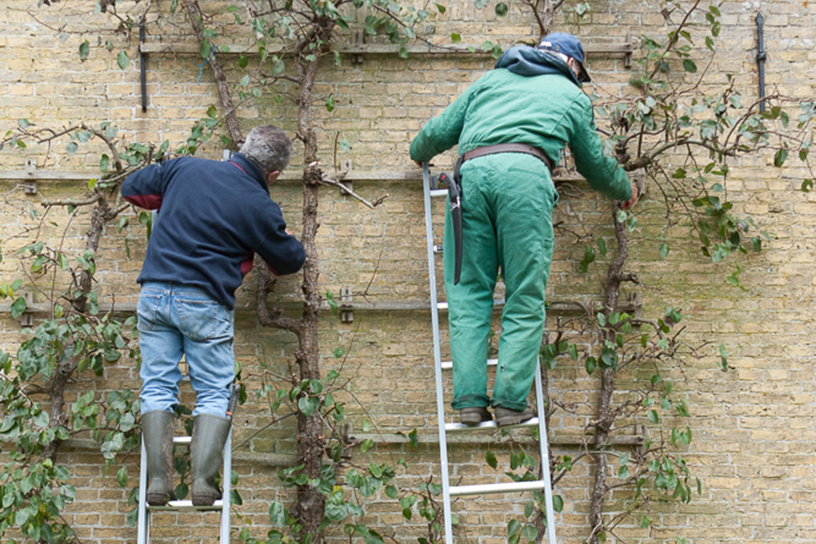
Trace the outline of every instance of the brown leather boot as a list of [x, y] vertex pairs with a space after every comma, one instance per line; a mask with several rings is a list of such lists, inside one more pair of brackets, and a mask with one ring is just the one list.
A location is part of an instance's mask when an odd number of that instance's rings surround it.
[[493, 420], [492, 416], [486, 407], [467, 407], [459, 410], [461, 423], [468, 426], [476, 426], [483, 422], [489, 421]]
[[516, 425], [536, 417], [538, 415], [533, 411], [529, 409], [525, 409], [524, 411], [518, 411], [499, 406], [494, 408], [496, 415], [497, 424], [499, 427], [506, 426]]

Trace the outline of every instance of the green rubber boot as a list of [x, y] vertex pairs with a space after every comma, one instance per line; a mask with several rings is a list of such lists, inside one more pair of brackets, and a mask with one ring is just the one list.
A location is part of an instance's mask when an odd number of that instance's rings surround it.
[[146, 493], [146, 499], [148, 504], [156, 506], [164, 505], [169, 501], [175, 499], [172, 477], [173, 443], [173, 412], [161, 410], [154, 410], [142, 414], [141, 418], [143, 437], [147, 457], [147, 461], [149, 486]]
[[[223, 463], [223, 451], [231, 426], [231, 419], [224, 417], [208, 414], [200, 414], [194, 418], [192, 440], [190, 449], [191, 465], [191, 493], [192, 501], [195, 506], [210, 506], [217, 500], [222, 499], [222, 493], [215, 485], [215, 478]], [[232, 475], [224, 475], [225, 478]]]

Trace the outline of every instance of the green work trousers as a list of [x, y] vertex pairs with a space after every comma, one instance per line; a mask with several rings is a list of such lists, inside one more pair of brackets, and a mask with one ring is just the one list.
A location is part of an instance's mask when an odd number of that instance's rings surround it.
[[[460, 282], [454, 286], [454, 245], [449, 207], [446, 215], [444, 249], [444, 273], [449, 315], [450, 342], [453, 364], [454, 396], [452, 408], [499, 406], [514, 410], [524, 410], [535, 372], [545, 321], [545, 292], [553, 250], [552, 212], [557, 196], [550, 174], [543, 162], [533, 156], [519, 153], [500, 153], [472, 159], [462, 165], [463, 258]], [[487, 393], [487, 350], [492, 321], [494, 290], [500, 268], [506, 289], [492, 403]]]

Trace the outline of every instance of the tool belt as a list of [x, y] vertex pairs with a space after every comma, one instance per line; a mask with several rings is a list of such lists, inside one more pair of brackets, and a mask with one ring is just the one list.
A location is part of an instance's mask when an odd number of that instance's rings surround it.
[[467, 152], [459, 156], [455, 166], [452, 183], [448, 183], [450, 208], [454, 238], [455, 267], [454, 272], [454, 285], [459, 283], [461, 271], [463, 246], [462, 205], [461, 174], [460, 170], [463, 163], [469, 160], [486, 155], [501, 153], [523, 153], [532, 155], [544, 162], [550, 172], [555, 168], [551, 159], [541, 150], [528, 144], [518, 143], [506, 143], [480, 147]]
[[[460, 156], [461, 162], [462, 163], [475, 158], [487, 155], [501, 153], [523, 153], [532, 155], [544, 162], [550, 172], [554, 170], [554, 165], [551, 159], [540, 149], [530, 145], [521, 143], [506, 143], [480, 147], [469, 151]], [[458, 165], [461, 166], [458, 160]]]

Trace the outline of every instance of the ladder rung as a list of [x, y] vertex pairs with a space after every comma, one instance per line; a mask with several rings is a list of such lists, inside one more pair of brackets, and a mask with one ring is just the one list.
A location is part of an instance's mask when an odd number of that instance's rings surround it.
[[431, 197], [435, 197], [446, 196], [448, 195], [448, 190], [446, 189], [437, 189], [435, 190], [431, 190], [430, 193]]
[[[500, 298], [498, 299], [494, 299], [493, 304], [494, 302], [494, 307], [497, 306], [502, 306], [506, 303], [504, 298]], [[438, 302], [437, 305], [437, 309], [440, 310], [447, 310], [448, 308], [448, 303], [446, 302]]]
[[434, 253], [443, 253], [443, 245], [434, 245], [433, 247]]
[[514, 482], [495, 484], [472, 485], [464, 486], [450, 486], [450, 496], [480, 495], [484, 494], [501, 493], [507, 493], [544, 490], [546, 487], [546, 481], [528, 481], [524, 482]]
[[173, 439], [173, 443], [176, 445], [190, 445], [192, 440], [192, 437], [188, 436], [174, 436]]
[[[449, 423], [445, 425], [446, 431], [454, 433], [461, 432], [492, 431], [497, 431], [499, 428], [495, 421], [486, 421], [488, 422], [483, 422], [476, 426], [469, 426], [459, 423]], [[501, 429], [507, 429], [533, 427], [537, 427], [539, 422], [538, 416], [515, 425], [503, 426]]]
[[187, 510], [191, 509], [194, 510], [216, 511], [216, 510], [220, 511], [222, 508], [222, 500], [217, 500], [212, 506], [194, 506], [191, 500], [177, 500], [175, 501], [169, 501], [165, 506], [159, 506], [147, 505], [147, 509], [153, 511]]
[[[444, 370], [451, 370], [453, 366], [453, 365], [452, 361], [445, 361], [441, 362], [441, 369]], [[492, 366], [496, 366], [498, 361], [497, 359], [488, 359], [487, 361], [487, 365], [488, 367]]]

